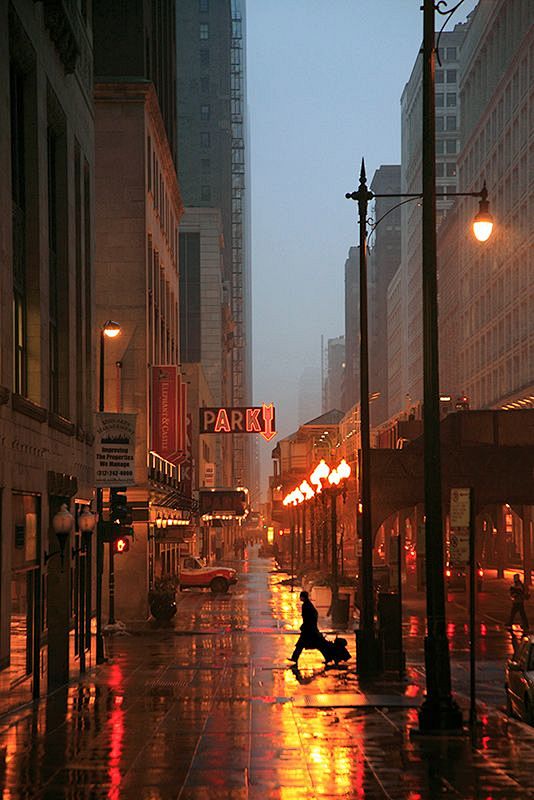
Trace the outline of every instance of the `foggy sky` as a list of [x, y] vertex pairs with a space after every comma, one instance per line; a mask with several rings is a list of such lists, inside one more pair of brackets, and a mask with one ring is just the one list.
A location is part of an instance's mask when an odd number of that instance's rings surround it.
[[[357, 241], [356, 204], [345, 199], [345, 192], [355, 190], [361, 157], [365, 157], [369, 184], [380, 164], [400, 163], [400, 98], [415, 61], [422, 37], [422, 14], [419, 0], [247, 0], [247, 57], [251, 160], [254, 402], [275, 402], [278, 434], [285, 436], [305, 420], [297, 420], [297, 386], [304, 368], [320, 368], [320, 340], [344, 334], [344, 265], [348, 250]], [[270, 471], [270, 453], [276, 441], [267, 444], [260, 438], [259, 447], [263, 468], [262, 494]], [[463, 21], [476, 0], [467, 0], [452, 20]]]

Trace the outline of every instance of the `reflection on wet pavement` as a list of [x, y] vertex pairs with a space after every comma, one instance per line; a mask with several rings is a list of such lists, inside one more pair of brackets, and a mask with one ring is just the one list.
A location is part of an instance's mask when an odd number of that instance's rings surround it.
[[[444, 797], [502, 800], [533, 797], [534, 732], [493, 709], [482, 715], [479, 745], [475, 750], [466, 736], [450, 739], [410, 738], [409, 731], [417, 725], [416, 707], [421, 696], [422, 669], [413, 662], [406, 684], [384, 681], [360, 688], [351, 661], [346, 669], [326, 669], [318, 651], [304, 651], [297, 670], [287, 663], [301, 619], [298, 591], [292, 592], [269, 560], [260, 560], [251, 552], [234, 593], [222, 598], [191, 592], [182, 597], [175, 627], [151, 630], [109, 640], [109, 664], [33, 708], [24, 709], [0, 723], [0, 783], [2, 800], [33, 798], [52, 800], [130, 800], [207, 800], [251, 798], [293, 800], [344, 798], [423, 800]], [[421, 618], [406, 619], [405, 634], [420, 637], [423, 631]], [[502, 663], [488, 665], [490, 679], [502, 680]], [[465, 664], [454, 664], [459, 675], [465, 674]], [[354, 651], [352, 634], [348, 646]]]

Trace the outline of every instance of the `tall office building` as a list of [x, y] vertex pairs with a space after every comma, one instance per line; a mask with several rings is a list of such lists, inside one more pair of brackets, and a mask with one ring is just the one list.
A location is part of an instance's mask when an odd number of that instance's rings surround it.
[[470, 228], [472, 219], [479, 207], [475, 198], [459, 198], [454, 215], [438, 242], [440, 293], [440, 329], [443, 325], [441, 369], [443, 387], [452, 386], [455, 391], [466, 392], [474, 408], [525, 408], [534, 406], [534, 317], [532, 310], [534, 291], [534, 231], [532, 225], [534, 214], [534, 146], [532, 76], [534, 45], [534, 7], [530, 0], [497, 0], [491, 3], [480, 3], [470, 16], [470, 24], [461, 50], [460, 101], [462, 109], [462, 148], [458, 161], [459, 191], [479, 191], [486, 180], [495, 224], [493, 236], [483, 245], [473, 240]]
[[[391, 297], [396, 313], [400, 313], [398, 335], [402, 350], [400, 362], [389, 357], [390, 384], [388, 404], [390, 414], [404, 409], [407, 397], [414, 403], [423, 397], [422, 326], [422, 224], [420, 203], [414, 202], [401, 205], [401, 261], [395, 283], [398, 289], [397, 299]], [[438, 225], [454, 202], [446, 194], [457, 190], [456, 164], [459, 152], [460, 122], [459, 86], [460, 50], [470, 22], [455, 25], [452, 31], [442, 33], [439, 44], [440, 62], [436, 69], [436, 178]], [[419, 54], [401, 99], [401, 134], [402, 138], [401, 193], [417, 193], [422, 191], [422, 167], [421, 148], [422, 126], [422, 62]], [[392, 376], [400, 367], [400, 381]]]
[[[181, 491], [180, 464], [185, 453], [183, 422], [179, 439], [176, 420], [185, 418], [185, 391], [177, 381], [180, 360], [179, 283], [178, 265], [179, 223], [183, 209], [176, 173], [173, 146], [174, 125], [170, 90], [175, 84], [174, 1], [124, 3], [120, 0], [97, 0], [94, 5], [94, 32], [97, 49], [95, 59], [96, 195], [96, 327], [99, 335], [105, 320], [116, 320], [121, 326], [121, 335], [107, 344], [103, 375], [106, 411], [136, 413], [135, 486], [128, 487], [128, 501], [135, 506], [135, 535], [126, 559], [115, 558], [115, 606], [118, 619], [144, 619], [148, 613], [148, 590], [161, 572], [175, 571], [179, 542], [165, 542], [166, 530], [155, 543], [156, 520], [183, 516], [188, 504]], [[152, 412], [159, 392], [168, 392], [169, 424], [164, 442]]]
[[324, 395], [328, 412], [333, 409], [343, 410], [343, 392], [345, 368], [345, 339], [343, 335], [329, 340], [328, 338], [326, 352], [326, 369]]
[[[252, 401], [250, 241], [249, 187], [247, 179], [248, 159], [246, 112], [245, 35], [244, 0], [182, 0], [177, 5], [177, 74], [179, 178], [186, 208], [220, 208], [222, 223], [222, 279], [228, 295], [231, 318], [222, 334], [229, 348], [231, 364], [222, 391], [228, 405], [245, 406]], [[233, 435], [232, 440], [230, 482], [235, 485], [253, 485], [250, 442], [244, 435]], [[210, 291], [210, 284], [204, 284], [199, 291]]]
[[[92, 326], [94, 315], [94, 122], [92, 102], [92, 22], [85, 3], [35, 3], [30, 0], [13, 0], [0, 4], [0, 209], [0, 318], [2, 346], [0, 356], [0, 484], [1, 488], [0, 701], [0, 713], [36, 698], [80, 673], [83, 664], [93, 666], [91, 647], [95, 566], [94, 544], [81, 549], [77, 515], [94, 496], [94, 342]], [[65, 540], [64, 561], [60, 560], [53, 519], [64, 503], [73, 515], [73, 529]]]
[[[377, 197], [374, 201], [374, 211], [373, 215], [376, 225], [369, 249], [368, 267], [369, 333], [369, 391], [375, 397], [370, 408], [372, 425], [377, 425], [388, 419], [388, 329], [387, 302], [388, 286], [400, 263], [401, 249], [401, 239], [400, 222], [401, 209], [398, 197]], [[382, 165], [374, 174], [370, 187], [372, 193], [398, 195], [400, 191], [400, 165]]]

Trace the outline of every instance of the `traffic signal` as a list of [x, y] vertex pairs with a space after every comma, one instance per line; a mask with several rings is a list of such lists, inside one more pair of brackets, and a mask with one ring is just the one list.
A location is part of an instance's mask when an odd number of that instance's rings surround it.
[[112, 543], [113, 552], [116, 554], [120, 554], [124, 553], [128, 551], [130, 547], [129, 539], [124, 536], [120, 536], [122, 537], [115, 538]]
[[131, 525], [133, 520], [132, 511], [127, 502], [126, 487], [110, 488], [110, 521], [120, 525]]

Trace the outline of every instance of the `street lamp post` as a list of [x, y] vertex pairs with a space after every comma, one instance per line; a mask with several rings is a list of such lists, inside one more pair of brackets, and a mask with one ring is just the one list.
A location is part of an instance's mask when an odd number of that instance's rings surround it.
[[[104, 528], [103, 513], [103, 489], [99, 486], [96, 493], [96, 504], [98, 523], [97, 533], [96, 574], [96, 655], [97, 665], [105, 662], [102, 628], [102, 591], [103, 569], [103, 532]], [[100, 346], [99, 397], [99, 412], [103, 412], [105, 407], [104, 379], [105, 361], [105, 338], [114, 338], [121, 333], [121, 325], [109, 319], [102, 327], [100, 331]], [[110, 582], [112, 573], [113, 548], [110, 543]]]
[[373, 546], [373, 537], [371, 511], [370, 433], [369, 388], [368, 319], [367, 286], [367, 226], [368, 204], [375, 195], [367, 189], [365, 164], [362, 158], [358, 190], [346, 195], [347, 199], [353, 199], [358, 203], [359, 227], [360, 347], [360, 432], [361, 442], [359, 462], [361, 513], [361, 527], [362, 549], [360, 576], [362, 609], [360, 627], [357, 633], [357, 671], [360, 676], [373, 676], [380, 672], [380, 656], [374, 621], [374, 598], [372, 560]]
[[422, 185], [423, 193], [422, 216], [422, 292], [423, 314], [423, 391], [425, 534], [427, 622], [427, 634], [425, 638], [425, 667], [427, 695], [419, 711], [419, 724], [421, 731], [434, 730], [457, 730], [462, 728], [462, 713], [452, 696], [449, 647], [446, 633], [442, 506], [439, 397], [436, 206], [435, 163], [435, 0], [423, 0], [423, 76]]

